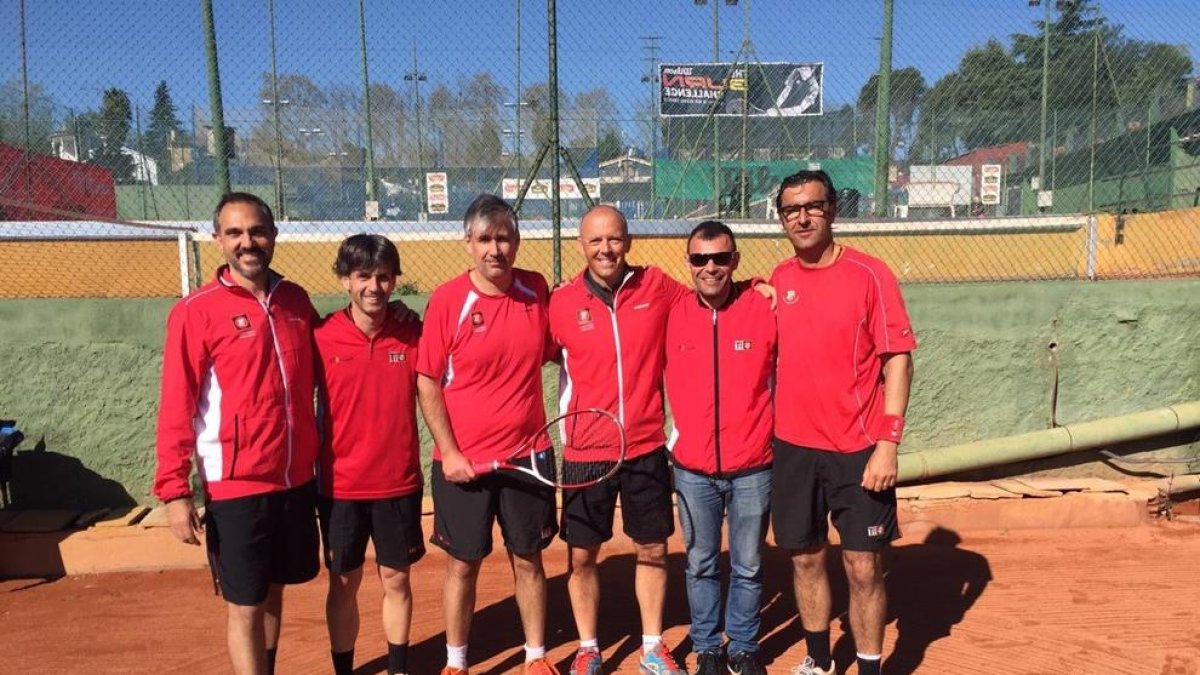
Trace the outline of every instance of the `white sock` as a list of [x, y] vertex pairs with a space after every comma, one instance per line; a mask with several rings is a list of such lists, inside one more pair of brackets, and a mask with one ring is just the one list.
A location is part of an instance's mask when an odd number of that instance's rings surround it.
[[525, 656], [525, 661], [526, 663], [540, 659], [545, 657], [545, 649], [544, 645], [540, 646], [531, 646], [527, 644], [524, 646]]
[[598, 650], [598, 639], [594, 638], [592, 639], [584, 640], [580, 639], [579, 644], [580, 649], [594, 649]]
[[466, 670], [468, 666], [467, 661], [467, 645], [453, 646], [447, 644], [446, 648], [447, 654], [447, 666], [453, 668], [462, 670]]
[[642, 638], [643, 646], [643, 653], [645, 654], [653, 651], [662, 640], [661, 635], [647, 635], [643, 634]]
[[857, 651], [856, 656], [859, 659], [867, 661], [878, 661], [882, 659], [882, 654], [865, 654]]

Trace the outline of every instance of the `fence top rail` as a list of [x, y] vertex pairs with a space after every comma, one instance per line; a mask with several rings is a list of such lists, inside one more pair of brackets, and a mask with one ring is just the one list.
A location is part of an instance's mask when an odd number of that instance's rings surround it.
[[[1057, 232], [1073, 231], [1087, 224], [1088, 215], [1064, 215], [996, 218], [970, 218], [918, 221], [892, 220], [868, 221], [849, 220], [837, 221], [834, 231], [842, 236], [878, 236], [956, 234], [983, 234]], [[181, 231], [200, 238], [206, 237], [211, 227], [210, 221], [151, 221], [139, 223], [116, 221], [89, 220], [85, 221], [0, 221], [0, 240], [48, 240], [174, 239]], [[362, 232], [380, 233], [396, 241], [445, 241], [462, 239], [463, 234], [461, 222], [447, 221], [285, 221], [279, 223], [279, 241], [314, 242], [339, 241], [349, 235]], [[686, 237], [697, 224], [694, 220], [634, 220], [629, 221], [630, 233], [639, 236], [662, 237]], [[731, 220], [726, 223], [739, 235], [754, 237], [783, 235], [779, 225], [775, 221]], [[526, 239], [549, 239], [554, 235], [550, 220], [526, 220], [521, 223], [521, 236]], [[578, 236], [579, 219], [563, 220], [560, 235], [568, 238]]]

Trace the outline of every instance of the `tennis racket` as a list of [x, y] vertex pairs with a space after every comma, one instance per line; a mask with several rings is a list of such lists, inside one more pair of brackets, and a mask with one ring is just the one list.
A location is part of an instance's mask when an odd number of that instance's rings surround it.
[[623, 426], [613, 414], [595, 407], [567, 413], [552, 420], [544, 426], [524, 445], [502, 460], [473, 463], [473, 470], [479, 475], [501, 470], [521, 471], [548, 485], [563, 489], [580, 489], [600, 483], [614, 475], [624, 460], [626, 445]]

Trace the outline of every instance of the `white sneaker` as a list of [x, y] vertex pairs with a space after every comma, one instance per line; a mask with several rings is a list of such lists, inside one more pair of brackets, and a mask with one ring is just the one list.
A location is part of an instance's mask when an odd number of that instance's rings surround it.
[[829, 669], [821, 669], [816, 666], [814, 660], [810, 657], [806, 656], [801, 665], [797, 667], [792, 671], [791, 675], [837, 675], [836, 664], [831, 660]]

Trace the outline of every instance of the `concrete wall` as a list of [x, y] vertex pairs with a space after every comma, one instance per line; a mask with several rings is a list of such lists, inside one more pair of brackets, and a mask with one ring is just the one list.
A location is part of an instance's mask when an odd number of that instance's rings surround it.
[[[920, 343], [916, 358], [917, 375], [904, 450], [913, 450], [1045, 428], [1050, 424], [1056, 373], [1058, 380], [1056, 420], [1062, 424], [1137, 411], [1200, 398], [1200, 279], [1163, 281], [1010, 283], [907, 286], [905, 290]], [[149, 500], [163, 325], [171, 300], [0, 300], [0, 417], [18, 419], [28, 439], [17, 459], [13, 495], [28, 506], [83, 506]], [[1023, 466], [1024, 471], [1048, 469], [1073, 475], [1117, 475], [1090, 456]], [[1169, 455], [1200, 450], [1194, 436], [1167, 441]], [[332, 296], [318, 299], [323, 312], [341, 305], [342, 299]], [[1200, 469], [1199, 464], [1174, 466], [1178, 472]], [[44, 441], [44, 452], [31, 451], [40, 438]]]

